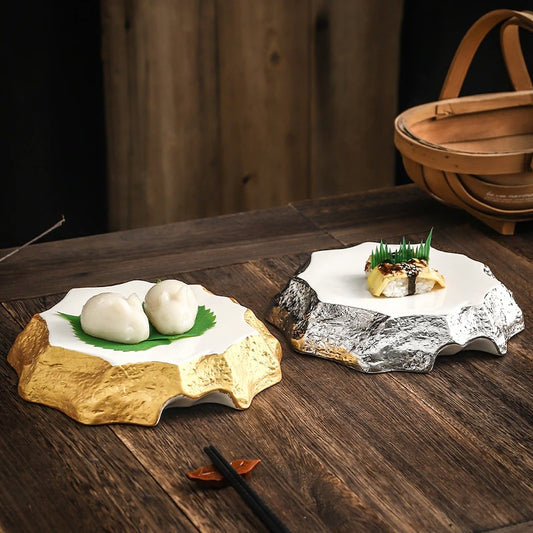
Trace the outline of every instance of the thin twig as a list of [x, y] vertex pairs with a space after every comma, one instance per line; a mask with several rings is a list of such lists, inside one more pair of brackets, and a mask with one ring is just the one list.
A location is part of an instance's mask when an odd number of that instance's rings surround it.
[[19, 247], [13, 250], [4, 256], [0, 257], [0, 263], [6, 259], [24, 248], [40, 239], [55, 229], [61, 226], [65, 221], [65, 217], [62, 215], [61, 219], [56, 223], [45, 231]]

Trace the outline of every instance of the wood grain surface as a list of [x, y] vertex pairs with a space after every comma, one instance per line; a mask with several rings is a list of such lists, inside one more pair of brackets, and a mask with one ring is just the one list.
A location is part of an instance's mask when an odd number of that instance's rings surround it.
[[311, 83], [310, 188], [311, 198], [318, 198], [323, 196], [371, 189], [391, 185], [386, 181], [391, 174], [383, 169], [393, 164], [390, 154], [392, 124], [388, 117], [397, 115], [397, 81], [399, 77], [399, 48], [403, 1], [390, 2], [385, 0], [350, 2], [342, 0], [312, 0]]
[[221, 178], [223, 186], [222, 212], [231, 212], [282, 205], [292, 200], [309, 196], [308, 177], [309, 89], [308, 4], [307, 0], [299, 0], [287, 3], [283, 0], [270, 0], [266, 2], [244, 2], [240, 0], [230, 0], [219, 3], [217, 14], [220, 103]]
[[144, 0], [102, 2], [103, 58], [107, 115], [106, 120], [108, 151], [110, 228], [129, 228], [218, 214], [217, 203], [221, 193], [219, 175], [212, 170], [218, 167], [218, 116], [215, 41], [215, 5], [213, 1], [188, 0], [177, 2], [169, 0], [150, 2]]
[[104, 78], [108, 165], [110, 229], [119, 230], [268, 207], [281, 206], [298, 199], [353, 192], [394, 183], [395, 150], [393, 144], [393, 123], [397, 110], [398, 55], [403, 2], [315, 0], [179, 0], [107, 0], [101, 2], [103, 73]]
[[[184, 474], [209, 461], [202, 448], [212, 442], [228, 459], [261, 458], [261, 462], [248, 481], [292, 531], [461, 532], [498, 531], [502, 533], [529, 531], [533, 524], [533, 380], [532, 330], [533, 224], [522, 224], [514, 236], [502, 237], [464, 213], [442, 206], [411, 185], [298, 203], [282, 208], [32, 246], [0, 264], [0, 380], [0, 421], [0, 529], [7, 532], [60, 531], [262, 531], [266, 530], [232, 488], [202, 489]], [[502, 357], [471, 351], [440, 358], [429, 374], [399, 373], [363, 374], [333, 362], [293, 352], [278, 330], [268, 325], [283, 345], [282, 382], [260, 393], [245, 412], [214, 404], [166, 410], [156, 428], [127, 425], [83, 426], [53, 409], [23, 401], [17, 394], [17, 376], [4, 358], [14, 340], [33, 314], [53, 306], [70, 287], [145, 278], [178, 277], [189, 283], [201, 283], [216, 293], [231, 295], [263, 319], [271, 301], [313, 250], [345, 246], [382, 238], [390, 242], [405, 234], [414, 241], [424, 237], [433, 226], [435, 247], [465, 254], [488, 264], [499, 279], [511, 289], [525, 316], [526, 329], [509, 341], [508, 353]]]

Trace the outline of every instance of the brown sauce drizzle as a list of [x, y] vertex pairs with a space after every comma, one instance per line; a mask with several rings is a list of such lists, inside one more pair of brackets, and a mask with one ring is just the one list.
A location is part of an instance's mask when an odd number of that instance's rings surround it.
[[419, 273], [427, 264], [425, 261], [415, 258], [413, 258], [406, 262], [398, 263], [394, 264], [386, 262], [379, 264], [378, 268], [384, 276], [398, 272], [405, 272], [408, 279], [408, 295], [412, 295], [415, 294], [416, 286], [416, 279]]

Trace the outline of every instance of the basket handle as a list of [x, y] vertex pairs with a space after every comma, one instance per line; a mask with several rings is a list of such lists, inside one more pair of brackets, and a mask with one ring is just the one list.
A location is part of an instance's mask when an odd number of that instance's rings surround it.
[[531, 20], [531, 25], [524, 24], [523, 20], [513, 17], [502, 24], [500, 32], [501, 45], [503, 55], [510, 79], [516, 91], [533, 89], [533, 84], [531, 80], [527, 66], [525, 62], [520, 43], [519, 32], [520, 27], [533, 31], [533, 14], [530, 14]]
[[462, 39], [451, 63], [439, 97], [440, 100], [458, 97], [471, 62], [479, 46], [487, 34], [498, 24], [505, 21], [501, 31], [501, 41], [504, 58], [512, 83], [516, 90], [532, 88], [531, 81], [523, 56], [518, 33], [519, 26], [529, 30], [533, 32], [533, 12], [527, 11], [522, 12], [508, 9], [501, 9], [489, 12], [477, 20], [470, 28]]

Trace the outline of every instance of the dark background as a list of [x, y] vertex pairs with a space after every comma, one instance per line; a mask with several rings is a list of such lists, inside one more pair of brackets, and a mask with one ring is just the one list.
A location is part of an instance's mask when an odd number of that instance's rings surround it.
[[[20, 0], [16, 2], [2, 2], [0, 6], [0, 53], [2, 73], [1, 122], [3, 131], [0, 248], [20, 245], [53, 224], [64, 214], [68, 222], [49, 235], [48, 240], [107, 232], [106, 159], [99, 2], [93, 1], [56, 1]], [[402, 36], [398, 112], [418, 104], [436, 100], [456, 47], [470, 25], [484, 13], [497, 8], [533, 9], [533, 1], [450, 1], [406, 0]], [[462, 95], [513, 89], [508, 82], [500, 51], [497, 32], [493, 32], [480, 48], [465, 83]], [[530, 64], [533, 57], [533, 40], [530, 35], [523, 35], [524, 53]], [[395, 182], [406, 184], [409, 180], [398, 162]]]
[[20, 245], [43, 231], [65, 215], [67, 222], [51, 234], [49, 240], [105, 232], [107, 228], [106, 205], [106, 171], [105, 134], [100, 33], [99, 1], [61, 1], [18, 0], [0, 2], [0, 47], [2, 72], [1, 125], [3, 130], [0, 247]]

